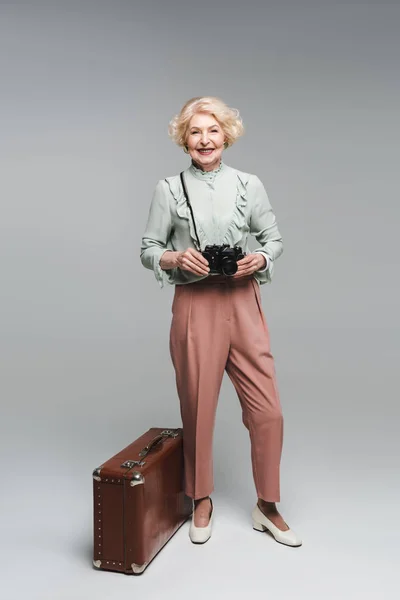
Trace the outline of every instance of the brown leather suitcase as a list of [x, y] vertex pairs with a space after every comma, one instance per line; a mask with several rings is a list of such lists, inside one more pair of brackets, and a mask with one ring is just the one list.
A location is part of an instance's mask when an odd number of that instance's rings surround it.
[[127, 574], [141, 574], [152, 560], [188, 518], [192, 513], [192, 499], [185, 494], [183, 488], [183, 428], [167, 429], [152, 427], [137, 439], [93, 471], [94, 529], [93, 565], [98, 569], [115, 571]]

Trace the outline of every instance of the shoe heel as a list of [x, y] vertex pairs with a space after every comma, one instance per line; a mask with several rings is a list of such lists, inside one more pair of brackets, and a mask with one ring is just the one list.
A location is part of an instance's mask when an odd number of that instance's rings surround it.
[[254, 529], [261, 532], [265, 531], [265, 527], [260, 523], [256, 521], [253, 518], [253, 529]]

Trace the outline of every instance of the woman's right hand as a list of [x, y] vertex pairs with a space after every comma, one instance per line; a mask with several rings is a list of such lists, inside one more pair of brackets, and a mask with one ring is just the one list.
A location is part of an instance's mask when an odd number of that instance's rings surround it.
[[208, 265], [208, 261], [204, 258], [200, 252], [193, 248], [189, 247], [184, 251], [178, 252], [176, 260], [179, 268], [189, 271], [197, 275], [208, 275], [210, 270]]
[[174, 251], [168, 250], [163, 253], [160, 260], [160, 266], [163, 270], [167, 270], [178, 267], [181, 269], [186, 270], [198, 275], [209, 275], [209, 269], [208, 262], [202, 255], [202, 254], [193, 248], [189, 247], [184, 251]]

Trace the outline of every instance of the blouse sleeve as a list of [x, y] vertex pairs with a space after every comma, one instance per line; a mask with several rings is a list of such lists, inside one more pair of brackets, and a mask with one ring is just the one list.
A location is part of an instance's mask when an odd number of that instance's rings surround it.
[[264, 256], [266, 260], [266, 263], [264, 267], [257, 270], [258, 273], [263, 272], [267, 270], [269, 268], [270, 260], [269, 256], [263, 250], [259, 249], [256, 251], [258, 252]]
[[279, 231], [274, 213], [266, 191], [260, 179], [255, 175], [253, 175], [253, 184], [254, 202], [252, 208], [250, 219], [250, 234], [253, 235], [261, 246], [253, 251], [267, 254], [269, 258], [269, 267], [262, 271], [256, 271], [255, 275], [261, 284], [267, 282], [271, 282], [274, 270], [274, 261], [283, 253], [283, 242], [282, 237]]
[[145, 268], [152, 269], [161, 288], [163, 288], [165, 281], [170, 281], [170, 277], [176, 269], [162, 270], [159, 263], [162, 255], [167, 251], [171, 249], [168, 244], [171, 231], [171, 216], [164, 180], [159, 180], [154, 191], [150, 207], [145, 231], [142, 238], [140, 254], [140, 258], [142, 263]]

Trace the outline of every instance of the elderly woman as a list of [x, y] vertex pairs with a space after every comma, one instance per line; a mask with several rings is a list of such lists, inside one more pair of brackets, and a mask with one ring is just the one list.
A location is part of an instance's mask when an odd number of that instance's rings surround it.
[[[141, 263], [153, 271], [161, 288], [165, 281], [175, 286], [170, 334], [170, 352], [175, 371], [183, 428], [184, 474], [185, 493], [194, 500], [189, 535], [192, 542], [203, 543], [210, 539], [214, 510], [210, 495], [214, 489], [212, 447], [217, 404], [224, 370], [232, 381], [241, 405], [243, 422], [249, 433], [253, 477], [258, 498], [252, 512], [253, 528], [258, 531], [269, 531], [276, 541], [291, 546], [301, 546], [301, 540], [282, 518], [275, 505], [280, 499], [280, 465], [283, 437], [283, 420], [268, 329], [261, 302], [260, 285], [271, 282], [275, 261], [283, 251], [282, 240], [271, 205], [263, 185], [258, 177], [227, 165], [222, 159], [223, 151], [234, 143], [244, 131], [239, 112], [215, 97], [199, 97], [188, 100], [169, 125], [169, 136], [191, 156], [191, 163], [181, 174], [159, 180], [155, 188], [141, 247]], [[248, 249], [248, 233], [255, 237], [260, 247], [250, 253]], [[212, 260], [205, 250], [209, 245], [215, 245]]]

